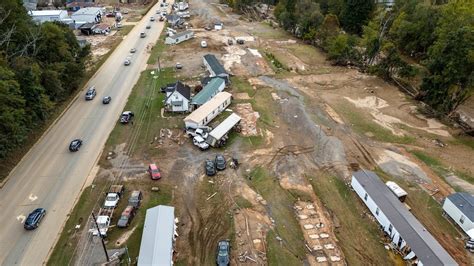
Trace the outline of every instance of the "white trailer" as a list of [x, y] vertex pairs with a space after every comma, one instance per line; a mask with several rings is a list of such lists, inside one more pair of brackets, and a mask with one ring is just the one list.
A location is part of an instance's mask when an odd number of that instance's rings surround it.
[[213, 130], [210, 132], [208, 137], [205, 141], [210, 145], [214, 147], [218, 147], [225, 144], [225, 142], [227, 139], [228, 132], [233, 128], [241, 121], [241, 117], [234, 113], [233, 113], [228, 117], [220, 124]]
[[184, 121], [186, 130], [191, 129], [196, 129], [205, 126], [210, 122], [230, 105], [232, 99], [232, 95], [227, 92], [220, 92], [209, 101], [204, 104], [197, 109], [185, 118]]

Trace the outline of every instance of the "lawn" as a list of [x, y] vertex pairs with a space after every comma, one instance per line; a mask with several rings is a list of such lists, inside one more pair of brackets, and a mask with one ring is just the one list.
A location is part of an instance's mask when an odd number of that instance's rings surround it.
[[[263, 167], [256, 167], [249, 175], [248, 184], [268, 202], [267, 210], [269, 214], [275, 221], [275, 225], [274, 232], [270, 233], [269, 238], [269, 246], [268, 248], [269, 260], [285, 262], [297, 262], [301, 263], [305, 256], [304, 237], [299, 224], [295, 216], [293, 208], [296, 199], [287, 191], [280, 186], [278, 180], [270, 175]], [[281, 245], [275, 242], [275, 236], [280, 236], [283, 240]], [[272, 265], [295, 265], [293, 264], [281, 264], [277, 263]]]
[[342, 180], [329, 174], [323, 173], [319, 173], [309, 179], [314, 191], [326, 208], [328, 208], [334, 219], [341, 225], [335, 229], [335, 234], [339, 241], [338, 245], [342, 248], [345, 258], [349, 265], [385, 265], [395, 263], [389, 256], [382, 243], [382, 234], [378, 227], [378, 225], [366, 216], [364, 214], [367, 210], [356, 195]]

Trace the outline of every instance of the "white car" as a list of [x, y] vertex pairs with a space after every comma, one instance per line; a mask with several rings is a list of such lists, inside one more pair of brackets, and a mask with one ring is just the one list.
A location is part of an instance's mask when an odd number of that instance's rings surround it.
[[207, 150], [209, 148], [209, 144], [205, 142], [204, 138], [198, 135], [197, 135], [193, 137], [193, 144], [198, 147], [199, 147], [200, 150]]
[[201, 44], [200, 44], [202, 48], [206, 48], [207, 46], [207, 42], [205, 41], [201, 41]]
[[104, 204], [104, 208], [111, 209], [117, 207], [117, 205], [120, 199], [120, 196], [116, 193], [108, 193], [105, 200]]
[[131, 64], [131, 60], [128, 56], [124, 62], [124, 65], [127, 66]]

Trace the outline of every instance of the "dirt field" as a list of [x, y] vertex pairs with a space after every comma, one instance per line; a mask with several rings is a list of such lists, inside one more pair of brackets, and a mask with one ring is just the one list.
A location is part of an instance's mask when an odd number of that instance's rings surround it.
[[[415, 215], [456, 260], [461, 266], [473, 263], [463, 247], [463, 236], [442, 214], [440, 203], [447, 195], [457, 190], [474, 191], [474, 165], [470, 163], [474, 155], [471, 140], [459, 137], [457, 131], [419, 113], [417, 103], [408, 99], [392, 85], [352, 69], [331, 66], [323, 54], [315, 48], [304, 44], [279, 29], [274, 29], [264, 22], [249, 22], [230, 12], [226, 7], [212, 2], [190, 0], [191, 16], [189, 22], [195, 31], [196, 38], [167, 48], [160, 54], [161, 66], [168, 70], [165, 79], [144, 80], [138, 85], [127, 106], [145, 117], [128, 128], [115, 128], [105, 149], [115, 158], [102, 158], [100, 176], [118, 172], [126, 186], [145, 190], [145, 207], [160, 203], [174, 205], [179, 220], [175, 262], [179, 265], [206, 265], [214, 263], [217, 241], [228, 238], [232, 244], [232, 265], [372, 265], [403, 264], [401, 257], [383, 246], [388, 243], [363, 205], [349, 187], [352, 167], [361, 167], [376, 171], [385, 180], [394, 180], [409, 192], [407, 201]], [[152, 88], [178, 79], [195, 86], [206, 74], [202, 64], [202, 55], [213, 52], [233, 76], [228, 91], [234, 95], [234, 103], [228, 108], [243, 116], [243, 129], [240, 134], [232, 133], [227, 147], [203, 152], [196, 149], [182, 133], [182, 115], [161, 115], [163, 95], [155, 95]], [[137, 256], [144, 215], [143, 207], [140, 216], [128, 231], [115, 230], [108, 245], [115, 248], [129, 245], [132, 259]], [[224, 170], [213, 177], [206, 177], [203, 170], [204, 159], [213, 159], [218, 153], [239, 159], [240, 168]], [[164, 178], [157, 183], [150, 183], [144, 171], [148, 162], [159, 162]], [[201, 28], [217, 20], [225, 23], [222, 31], [206, 31]], [[227, 45], [228, 38], [245, 40], [244, 45]], [[149, 189], [157, 185], [164, 197], [156, 197]], [[170, 70], [178, 61], [185, 67], [179, 71]], [[208, 48], [200, 48], [200, 40], [207, 40]], [[152, 108], [145, 107], [147, 99]]]

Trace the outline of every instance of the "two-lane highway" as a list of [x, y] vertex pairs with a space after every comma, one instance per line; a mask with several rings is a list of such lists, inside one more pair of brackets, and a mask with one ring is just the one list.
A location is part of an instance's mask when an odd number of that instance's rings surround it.
[[[164, 22], [150, 22], [150, 18], [160, 6], [158, 2], [125, 38], [87, 85], [96, 87], [97, 95], [93, 101], [84, 101], [84, 89], [63, 114], [24, 157], [14, 170], [10, 174], [7, 182], [0, 191], [0, 263], [4, 265], [40, 265], [44, 263], [58, 236], [75, 201], [78, 197], [91, 170], [94, 166], [109, 135], [116, 123], [131, 91], [141, 72], [145, 69], [148, 58], [147, 45], [156, 43], [164, 27]], [[23, 221], [31, 211], [39, 207], [45, 208], [47, 213], [39, 228], [33, 231], [23, 230]], [[73, 153], [68, 151], [69, 142], [77, 137], [84, 141], [80, 151]], [[103, 96], [112, 96], [111, 104], [102, 105]], [[124, 66], [124, 61], [130, 55], [132, 62], [130, 66]], [[147, 33], [146, 38], [139, 38], [142, 31]], [[136, 48], [136, 53], [129, 54], [131, 48]], [[147, 24], [152, 24], [151, 29], [145, 29]]]

